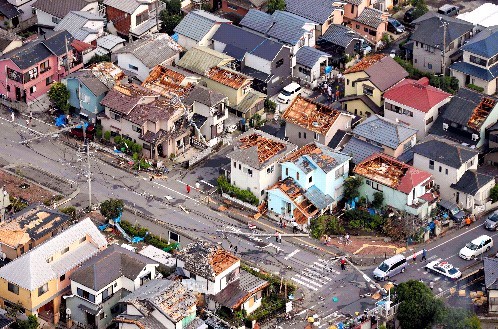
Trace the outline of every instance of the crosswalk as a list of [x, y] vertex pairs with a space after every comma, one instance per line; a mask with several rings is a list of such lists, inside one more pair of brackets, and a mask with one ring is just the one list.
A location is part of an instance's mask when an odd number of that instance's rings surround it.
[[322, 259], [318, 259], [318, 261], [316, 261], [308, 267], [302, 270], [299, 274], [295, 274], [291, 279], [293, 281], [298, 284], [314, 291], [317, 291], [322, 288], [327, 284], [333, 280], [330, 276], [337, 275], [341, 273], [332, 267], [337, 265], [335, 264], [330, 264], [326, 261]]

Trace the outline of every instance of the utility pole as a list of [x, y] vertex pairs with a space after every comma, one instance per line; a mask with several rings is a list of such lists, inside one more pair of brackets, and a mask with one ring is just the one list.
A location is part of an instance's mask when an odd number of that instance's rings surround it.
[[88, 185], [88, 189], [89, 211], [91, 211], [92, 207], [91, 192], [92, 194], [91, 187], [91, 170], [90, 155], [89, 150], [90, 146], [88, 141], [86, 137], [86, 130], [85, 123], [81, 121], [82, 129], [83, 133], [84, 145], [86, 148], [87, 162], [88, 168], [87, 177]]
[[443, 20], [441, 19], [442, 24], [443, 28], [443, 40], [442, 59], [442, 72], [443, 78], [445, 75], [445, 68], [446, 64], [445, 62], [446, 44], [447, 25], [447, 23]]
[[155, 15], [156, 23], [156, 27], [159, 33], [159, 11], [158, 2], [161, 0], [156, 0], [155, 3], [155, 11], [156, 11]]

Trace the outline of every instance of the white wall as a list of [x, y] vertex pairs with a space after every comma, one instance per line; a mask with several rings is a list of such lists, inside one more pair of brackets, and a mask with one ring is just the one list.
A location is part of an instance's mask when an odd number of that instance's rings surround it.
[[245, 62], [244, 60], [245, 65], [267, 74], [271, 74], [271, 62], [261, 58], [249, 53], [246, 53]]
[[[129, 71], [135, 73], [140, 81], [144, 81], [148, 76], [151, 69], [146, 66], [139, 60], [133, 55], [129, 53], [121, 53], [117, 55], [118, 65], [121, 69]], [[131, 69], [130, 64], [138, 68], [137, 70]]]
[[[237, 162], [232, 159], [231, 162], [231, 184], [240, 188], [250, 190], [260, 201], [264, 198], [266, 189], [275, 184], [280, 179], [280, 165], [277, 160], [271, 164], [259, 170], [249, 167], [241, 162]], [[248, 174], [248, 169], [252, 170], [252, 175]], [[240, 164], [241, 169], [238, 168]]]
[[[38, 25], [53, 27], [54, 27], [61, 21], [51, 15], [42, 11], [37, 9], [36, 12], [37, 17], [37, 21]], [[57, 21], [56, 22], [52, 21], [52, 17], [53, 18]]]
[[37, 0], [8, 0], [8, 2], [16, 6], [18, 10], [22, 10], [22, 13], [20, 17], [20, 21], [24, 21], [29, 19], [29, 18], [33, 17], [32, 6], [36, 1]]
[[189, 50], [197, 45], [197, 42], [194, 40], [187, 37], [183, 35], [179, 34], [178, 40], [178, 44], [185, 48], [187, 50]]

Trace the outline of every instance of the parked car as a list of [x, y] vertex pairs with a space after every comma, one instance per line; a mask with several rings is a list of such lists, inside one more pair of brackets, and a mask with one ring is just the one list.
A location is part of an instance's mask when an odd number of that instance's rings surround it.
[[484, 227], [488, 230], [497, 230], [498, 228], [498, 210], [490, 214], [486, 219], [484, 223]]
[[414, 20], [415, 16], [414, 17], [415, 11], [415, 7], [411, 7], [413, 8], [410, 8], [405, 12], [403, 20], [406, 23], [410, 23]]
[[451, 202], [444, 200], [440, 200], [439, 205], [440, 209], [445, 212], [449, 215], [451, 219], [458, 223], [462, 222], [465, 219], [466, 215], [464, 211], [460, 209], [457, 205]]
[[455, 16], [459, 14], [459, 9], [457, 6], [448, 4], [445, 4], [438, 9], [438, 13], [442, 15], [451, 16]]
[[356, 44], [355, 45], [354, 50], [358, 53], [364, 55], [364, 56], [370, 53], [371, 53], [372, 49], [370, 45], [364, 40], [362, 40]]
[[462, 273], [458, 270], [460, 269], [456, 268], [452, 265], [439, 259], [431, 262], [426, 265], [425, 267], [429, 272], [442, 275], [452, 280], [456, 280], [462, 276]]
[[493, 242], [492, 238], [486, 235], [483, 235], [473, 240], [460, 250], [459, 255], [462, 259], [469, 260], [474, 259], [489, 250], [493, 247]]
[[407, 261], [404, 255], [398, 254], [388, 259], [383, 262], [373, 271], [373, 275], [376, 280], [383, 281], [387, 280], [393, 276], [404, 272], [407, 265]]
[[293, 82], [291, 83], [285, 87], [283, 89], [278, 96], [277, 99], [279, 102], [287, 104], [291, 101], [301, 93], [301, 86], [297, 83]]
[[[79, 139], [83, 139], [83, 129], [82, 125], [80, 125], [76, 127], [71, 129], [70, 132], [71, 136], [72, 136]], [[85, 133], [87, 139], [93, 140], [95, 132], [95, 126], [92, 124], [85, 124], [86, 129]]]
[[393, 18], [389, 18], [388, 21], [388, 31], [395, 34], [400, 34], [404, 32], [405, 30], [405, 28], [403, 24], [402, 24], [397, 20]]

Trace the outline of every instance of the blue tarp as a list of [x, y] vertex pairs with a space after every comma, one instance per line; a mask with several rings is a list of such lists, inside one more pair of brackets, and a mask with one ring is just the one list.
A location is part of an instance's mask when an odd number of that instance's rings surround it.
[[325, 69], [325, 73], [327, 74], [331, 72], [332, 71], [332, 67], [330, 66], [326, 66]]
[[[87, 129], [89, 124], [86, 122], [84, 122], [83, 124], [84, 126], [85, 131]], [[82, 127], [81, 123], [80, 125], [76, 126], [77, 129], [81, 129]]]
[[62, 115], [58, 116], [55, 120], [55, 124], [57, 127], [61, 127], [65, 125], [66, 123], [66, 119], [67, 119], [65, 115]]
[[178, 33], [173, 33], [175, 34], [171, 35], [171, 38], [176, 42], [178, 42], [179, 38], [179, 37]]

